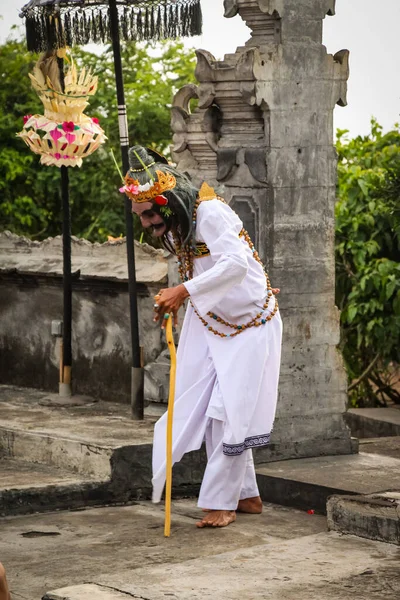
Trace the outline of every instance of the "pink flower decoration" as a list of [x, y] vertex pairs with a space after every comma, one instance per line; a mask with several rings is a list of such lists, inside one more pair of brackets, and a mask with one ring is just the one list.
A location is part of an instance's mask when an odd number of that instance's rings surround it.
[[139, 189], [138, 185], [130, 184], [132, 185], [126, 186], [126, 191], [134, 195], [136, 195], [139, 193]]
[[99, 119], [95, 117], [93, 117], [92, 120], [93, 123], [98, 124], [99, 124]]
[[70, 133], [65, 133], [65, 137], [68, 142], [70, 144], [75, 141], [76, 137], [74, 134]]
[[23, 124], [25, 125], [29, 120], [32, 116], [31, 114], [27, 114], [29, 115], [25, 115], [23, 118]]
[[62, 123], [62, 127], [65, 132], [73, 132], [75, 127], [74, 123], [71, 121], [68, 122], [66, 121]]
[[132, 184], [128, 185], [126, 185], [120, 188], [119, 187], [119, 192], [124, 193], [130, 193], [134, 195], [136, 195], [139, 193], [139, 189], [138, 185]]
[[57, 160], [61, 159], [61, 155], [60, 153], [56, 153], [53, 155]]
[[54, 141], [56, 141], [61, 137], [63, 136], [62, 132], [56, 128], [50, 132], [50, 135]]

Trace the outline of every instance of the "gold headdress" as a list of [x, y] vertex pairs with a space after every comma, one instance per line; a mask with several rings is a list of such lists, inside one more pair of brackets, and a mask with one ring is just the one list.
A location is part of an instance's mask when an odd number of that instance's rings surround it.
[[176, 188], [176, 178], [170, 173], [156, 170], [157, 182], [152, 179], [148, 182], [142, 185], [139, 182], [139, 180], [135, 179], [130, 176], [131, 171], [124, 177], [125, 185], [119, 190], [125, 193], [134, 203], [141, 203], [151, 201], [156, 197], [163, 194], [163, 192]]

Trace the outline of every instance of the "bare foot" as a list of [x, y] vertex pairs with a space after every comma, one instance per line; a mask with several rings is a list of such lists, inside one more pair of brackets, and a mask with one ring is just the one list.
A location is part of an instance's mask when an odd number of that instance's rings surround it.
[[[254, 497], [241, 500], [238, 503], [237, 512], [252, 514], [262, 514], [263, 505], [260, 496]], [[202, 511], [205, 512], [210, 512], [212, 509], [203, 508]]]
[[228, 525], [236, 520], [236, 515], [235, 511], [221, 510], [210, 510], [206, 516], [200, 521], [196, 523], [197, 528], [212, 527], [224, 527]]
[[253, 514], [258, 514], [262, 513], [263, 504], [259, 495], [258, 497], [248, 498], [239, 501], [237, 509], [238, 512]]

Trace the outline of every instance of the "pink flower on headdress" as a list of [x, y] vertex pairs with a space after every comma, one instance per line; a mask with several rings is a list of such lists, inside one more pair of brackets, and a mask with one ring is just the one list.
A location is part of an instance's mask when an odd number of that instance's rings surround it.
[[129, 184], [131, 185], [126, 185], [118, 189], [122, 193], [130, 193], [133, 195], [137, 195], [139, 192], [139, 186], [134, 184]]
[[54, 156], [54, 158], [58, 160], [61, 159], [61, 155], [60, 153], [56, 153], [52, 156]]
[[66, 121], [62, 123], [62, 127], [65, 132], [73, 133], [75, 126], [73, 122], [71, 121], [68, 122]]
[[27, 114], [29, 115], [25, 115], [23, 118], [23, 124], [25, 125], [29, 120], [32, 116], [31, 114]]
[[127, 191], [132, 194], [135, 195], [137, 195], [139, 192], [139, 186], [134, 184], [131, 184], [127, 186]]
[[98, 124], [99, 124], [99, 119], [95, 117], [93, 117], [92, 120], [93, 123]]

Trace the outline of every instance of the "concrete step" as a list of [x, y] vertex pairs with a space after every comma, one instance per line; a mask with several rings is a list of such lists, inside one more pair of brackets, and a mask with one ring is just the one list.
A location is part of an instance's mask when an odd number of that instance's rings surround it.
[[367, 496], [331, 496], [328, 500], [327, 506], [328, 528], [342, 533], [355, 535], [374, 540], [400, 545], [400, 492], [391, 492], [380, 494], [375, 494]]
[[[64, 399], [55, 394], [8, 386], [0, 386], [0, 475], [7, 470], [7, 478], [0, 490], [0, 514], [8, 515], [47, 511], [52, 509], [75, 508], [96, 504], [123, 503], [134, 500], [151, 498], [151, 459], [153, 428], [158, 416], [151, 407], [152, 415], [146, 416], [143, 421], [132, 421], [130, 406], [104, 402], [96, 402], [91, 398], [75, 397]], [[205, 459], [203, 451], [188, 456], [174, 469], [173, 492], [176, 497], [196, 495], [201, 481]], [[15, 481], [10, 481], [10, 474], [14, 470]]]
[[65, 437], [71, 433], [66, 430], [63, 436], [61, 432], [46, 432], [44, 427], [40, 432], [32, 430], [30, 431], [7, 427], [0, 423], [0, 456], [14, 459], [35, 464], [41, 464], [63, 469], [72, 473], [90, 478], [110, 479], [111, 473], [111, 466], [110, 462], [113, 452], [112, 447], [95, 443], [91, 440]]
[[[33, 468], [30, 486], [33, 490], [29, 493], [21, 487], [19, 505], [20, 512], [33, 510], [49, 510], [50, 498], [58, 508], [98, 503], [123, 502], [151, 498], [151, 459], [153, 427], [156, 417], [146, 417], [144, 421], [131, 421], [129, 406], [77, 398], [62, 400], [59, 396], [33, 390], [1, 386], [0, 401], [0, 457], [32, 464]], [[334, 494], [363, 494], [385, 490], [384, 481], [387, 476], [391, 482], [399, 471], [400, 461], [394, 458], [350, 455], [291, 460], [263, 464], [257, 467], [260, 489], [264, 500], [325, 513], [327, 496]], [[173, 490], [175, 497], [196, 495], [202, 478], [205, 461], [205, 452], [188, 453], [174, 469]], [[60, 481], [36, 486], [35, 468], [39, 465], [47, 466], [65, 473]], [[3, 489], [3, 514], [12, 514], [13, 495]], [[355, 481], [371, 481], [371, 486], [357, 487]]]
[[109, 488], [108, 482], [93, 480], [53, 467], [8, 459], [0, 459], [0, 517], [75, 508], [88, 505], [100, 505], [115, 500], [113, 493]]
[[386, 407], [388, 408], [373, 408], [349, 409], [344, 416], [346, 424], [350, 427], [352, 435], [358, 438], [373, 438], [395, 436], [400, 436], [400, 408]]
[[366, 453], [379, 454], [385, 456], [389, 456], [400, 459], [400, 436], [390, 436], [392, 437], [369, 438], [359, 439], [359, 445], [360, 451]]
[[[93, 492], [92, 482], [110, 483], [108, 492], [123, 499], [130, 498], [134, 493], [138, 497], [149, 497], [151, 492], [151, 448], [153, 425], [157, 417], [148, 417], [143, 421], [133, 421], [130, 416], [130, 407], [107, 402], [97, 402], [90, 398], [73, 397], [69, 399], [62, 399], [56, 394], [9, 386], [1, 386], [0, 403], [0, 457], [32, 464], [32, 485], [34, 485], [34, 469], [40, 465], [59, 470], [66, 482], [60, 481], [53, 486], [55, 502], [64, 505], [70, 489], [69, 480], [72, 476], [78, 480], [80, 490], [86, 489], [88, 493], [82, 491], [82, 500]], [[39, 506], [39, 496], [34, 501]], [[73, 494], [79, 494], [74, 487]], [[101, 497], [104, 492], [102, 484]]]
[[2, 386], [0, 398], [0, 456], [34, 463], [45, 464], [70, 471], [82, 475], [102, 480], [111, 478], [113, 456], [118, 450], [129, 447], [151, 445], [155, 417], [148, 417], [143, 421], [133, 421], [130, 416], [130, 407], [106, 402], [97, 402], [90, 398], [80, 401], [79, 398], [61, 399], [58, 395], [27, 389]]
[[365, 495], [374, 494], [390, 490], [400, 490], [400, 459], [379, 455], [360, 452], [358, 455], [319, 457], [276, 462], [257, 466], [256, 470], [258, 483], [262, 500], [288, 506], [296, 507], [306, 510], [313, 510], [321, 514], [326, 514], [326, 505], [328, 497], [335, 494], [353, 495]]

